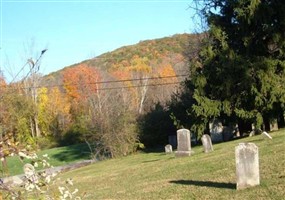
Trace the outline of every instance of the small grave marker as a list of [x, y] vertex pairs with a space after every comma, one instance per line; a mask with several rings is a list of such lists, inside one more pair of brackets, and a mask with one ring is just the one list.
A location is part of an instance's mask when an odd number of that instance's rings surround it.
[[206, 153], [213, 151], [213, 148], [211, 139], [209, 135], [208, 134], [204, 134], [201, 139], [203, 146], [205, 154]]
[[172, 153], [172, 145], [169, 144], [165, 146], [165, 153], [169, 154]]

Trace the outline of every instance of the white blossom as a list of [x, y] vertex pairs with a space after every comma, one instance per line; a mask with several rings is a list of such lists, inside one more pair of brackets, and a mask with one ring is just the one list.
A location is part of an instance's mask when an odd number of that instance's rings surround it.
[[45, 154], [41, 156], [44, 156], [42, 157], [48, 158], [48, 154]]

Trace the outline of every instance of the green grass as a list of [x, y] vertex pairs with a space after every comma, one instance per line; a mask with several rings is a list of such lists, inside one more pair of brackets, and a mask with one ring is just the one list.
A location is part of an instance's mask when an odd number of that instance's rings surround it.
[[[167, 155], [164, 153], [140, 153], [122, 158], [103, 161], [72, 171], [63, 174], [62, 178], [73, 177], [74, 183], [81, 193], [86, 193], [85, 199], [190, 199], [277, 199], [275, 200], [284, 199], [285, 195], [285, 129], [271, 133], [273, 140], [268, 139], [261, 135], [241, 139], [214, 145], [214, 152], [206, 154], [202, 152], [202, 146], [193, 147], [194, 153], [191, 157], [175, 158], [174, 154]], [[242, 142], [254, 142], [259, 148], [259, 157], [261, 185], [248, 189], [236, 191], [235, 162], [235, 146]]]
[[[82, 160], [90, 159], [90, 152], [88, 148], [87, 144], [77, 144], [79, 145], [75, 145], [64, 147], [62, 147], [45, 150], [36, 153], [40, 157], [45, 154], [48, 154], [49, 158], [51, 159], [47, 161], [53, 166], [60, 166], [68, 164]], [[29, 160], [25, 159], [24, 162], [20, 161], [19, 157], [15, 156], [13, 157], [8, 157], [7, 161], [9, 170], [9, 174], [12, 175], [23, 174], [23, 167], [24, 163], [28, 163], [32, 160]], [[2, 171], [2, 164], [0, 170]]]

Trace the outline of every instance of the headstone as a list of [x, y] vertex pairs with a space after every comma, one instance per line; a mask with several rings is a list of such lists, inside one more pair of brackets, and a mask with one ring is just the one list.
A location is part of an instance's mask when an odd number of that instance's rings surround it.
[[179, 157], [186, 156], [190, 156], [191, 154], [191, 144], [190, 131], [187, 129], [179, 129], [177, 132], [177, 140], [178, 144], [177, 151], [175, 153], [176, 156]]
[[223, 137], [223, 141], [228, 141], [232, 139], [234, 134], [234, 130], [230, 127], [226, 126], [223, 126], [223, 133], [222, 131]]
[[236, 169], [237, 186], [236, 184], [237, 190], [255, 186], [260, 184], [259, 165], [258, 147], [253, 143], [239, 143], [239, 144], [235, 149]]
[[279, 129], [278, 126], [277, 119], [275, 119], [271, 121], [270, 124], [270, 131], [277, 131]]
[[203, 146], [205, 154], [206, 153], [213, 151], [213, 148], [211, 139], [209, 135], [208, 134], [204, 134], [201, 139]]
[[175, 135], [169, 135], [168, 138], [168, 142], [171, 146], [172, 145], [173, 148], [176, 148], [177, 146], [177, 136]]
[[272, 139], [272, 138], [265, 130], [264, 132], [263, 130], [262, 135], [264, 135], [268, 138]]
[[172, 153], [172, 145], [169, 144], [165, 146], [165, 152], [168, 153]]
[[221, 122], [220, 121], [216, 119], [216, 120], [212, 121], [214, 122], [209, 123], [209, 127], [212, 141], [214, 143], [222, 142], [223, 140], [223, 126]]

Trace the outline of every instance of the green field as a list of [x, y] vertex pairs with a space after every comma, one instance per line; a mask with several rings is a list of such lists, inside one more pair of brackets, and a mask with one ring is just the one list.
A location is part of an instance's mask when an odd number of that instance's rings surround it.
[[[79, 161], [83, 160], [90, 159], [90, 151], [87, 145], [88, 144], [77, 144], [79, 145], [75, 145], [64, 147], [62, 147], [45, 150], [36, 153], [40, 157], [42, 156], [40, 155], [48, 154], [49, 158], [51, 158], [47, 161], [53, 166], [60, 166]], [[9, 170], [9, 174], [12, 175], [23, 174], [23, 167], [24, 163], [28, 163], [32, 161], [27, 159], [26, 158], [23, 162], [16, 156], [12, 157], [8, 157], [7, 161]], [[2, 171], [2, 166], [1, 164], [0, 170]]]
[[[194, 153], [191, 157], [175, 158], [174, 154], [168, 155], [164, 153], [140, 153], [122, 158], [103, 161], [63, 174], [63, 178], [73, 177], [75, 186], [80, 190], [81, 194], [86, 193], [85, 199], [255, 199], [285, 199], [285, 129], [279, 131], [270, 133], [274, 139], [271, 140], [261, 135], [241, 139], [214, 145], [214, 152], [206, 154], [202, 152], [202, 146], [193, 147]], [[254, 142], [259, 148], [259, 156], [261, 185], [253, 188], [236, 191], [235, 162], [235, 156], [234, 151], [237, 144], [242, 142]]]

